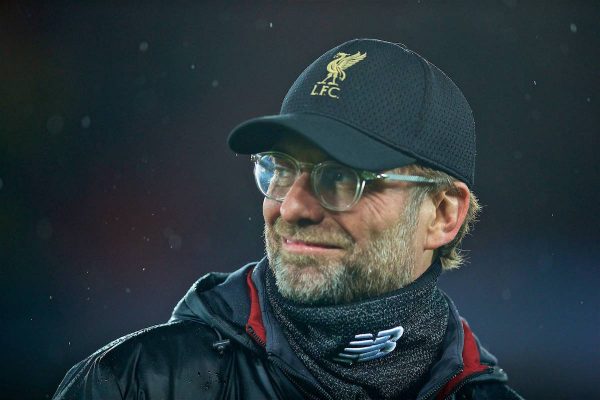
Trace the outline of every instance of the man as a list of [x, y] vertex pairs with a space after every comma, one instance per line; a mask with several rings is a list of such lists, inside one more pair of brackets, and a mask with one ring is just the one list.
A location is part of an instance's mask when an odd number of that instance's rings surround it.
[[506, 383], [508, 377], [478, 341], [449, 298], [436, 287], [441, 270], [460, 266], [459, 244], [474, 221], [479, 207], [471, 189], [474, 180], [475, 136], [472, 112], [461, 92], [445, 74], [418, 55], [400, 45], [369, 39], [358, 39], [341, 44], [322, 55], [301, 74], [284, 99], [280, 115], [252, 119], [235, 128], [229, 138], [229, 146], [237, 153], [252, 154], [256, 184], [265, 197], [263, 206], [267, 257], [229, 274], [211, 273], [198, 280], [176, 307], [169, 322], [120, 338], [71, 368], [56, 392], [55, 399], [201, 399], [521, 399]]

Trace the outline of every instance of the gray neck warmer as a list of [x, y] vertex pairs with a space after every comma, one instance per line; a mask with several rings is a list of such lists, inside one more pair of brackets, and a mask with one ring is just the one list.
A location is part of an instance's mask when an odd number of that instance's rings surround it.
[[379, 297], [345, 305], [325, 306], [306, 306], [292, 302], [282, 297], [276, 287], [275, 278], [269, 267], [266, 272], [266, 294], [275, 315], [292, 349], [333, 399], [414, 399], [427, 380], [430, 368], [439, 358], [449, 315], [448, 304], [436, 285], [441, 271], [439, 260], [414, 282], [403, 288]]

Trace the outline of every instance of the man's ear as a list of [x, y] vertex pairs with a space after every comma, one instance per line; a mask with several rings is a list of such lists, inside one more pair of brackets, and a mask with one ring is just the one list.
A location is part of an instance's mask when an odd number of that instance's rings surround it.
[[462, 182], [454, 182], [454, 188], [440, 192], [435, 196], [433, 200], [435, 208], [435, 216], [430, 222], [427, 227], [427, 237], [425, 245], [425, 250], [434, 250], [452, 241], [456, 236], [466, 217], [468, 211], [470, 199], [470, 192], [467, 186]]

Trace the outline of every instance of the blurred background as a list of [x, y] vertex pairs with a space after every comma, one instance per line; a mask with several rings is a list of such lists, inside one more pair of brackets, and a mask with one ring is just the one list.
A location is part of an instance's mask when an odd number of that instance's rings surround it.
[[592, 1], [526, 1], [515, 0], [439, 2], [413, 0], [388, 2], [187, 2], [135, 5], [131, 2], [2, 2], [0, 6], [0, 314], [0, 398], [49, 399], [69, 367], [108, 342], [130, 332], [167, 321], [173, 307], [197, 278], [210, 271], [231, 271], [263, 256], [261, 199], [253, 183], [249, 158], [232, 154], [224, 142], [232, 127], [250, 117], [277, 113], [289, 86], [305, 67], [329, 48], [355, 37], [372, 37], [406, 44], [445, 71], [462, 90], [473, 108], [477, 125], [478, 155], [475, 190], [486, 207], [473, 235], [465, 241], [471, 263], [442, 277], [441, 287], [449, 293], [485, 346], [498, 357], [514, 388], [530, 399], [567, 399], [600, 398], [597, 381], [600, 364], [599, 262], [596, 255], [599, 236], [598, 143], [600, 123], [600, 3]]

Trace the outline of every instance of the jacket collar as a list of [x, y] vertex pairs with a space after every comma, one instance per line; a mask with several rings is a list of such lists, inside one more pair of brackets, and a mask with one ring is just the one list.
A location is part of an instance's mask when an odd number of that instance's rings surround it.
[[[175, 308], [169, 322], [180, 320], [193, 320], [205, 323], [246, 347], [256, 351], [261, 348], [270, 356], [278, 359], [285, 364], [301, 378], [313, 385], [318, 383], [291, 349], [270, 309], [264, 290], [264, 273], [269, 264], [265, 258], [257, 263], [251, 263], [232, 273], [212, 273], [206, 275], [196, 282]], [[466, 381], [488, 379], [506, 381], [506, 375], [496, 365], [497, 359], [481, 346], [479, 340], [471, 331], [466, 321], [460, 317], [454, 304], [446, 294], [450, 312], [448, 325], [443, 344], [444, 350], [439, 361], [432, 366], [429, 380], [419, 393], [418, 400], [430, 399], [437, 394], [436, 398], [442, 399], [459, 389]]]

